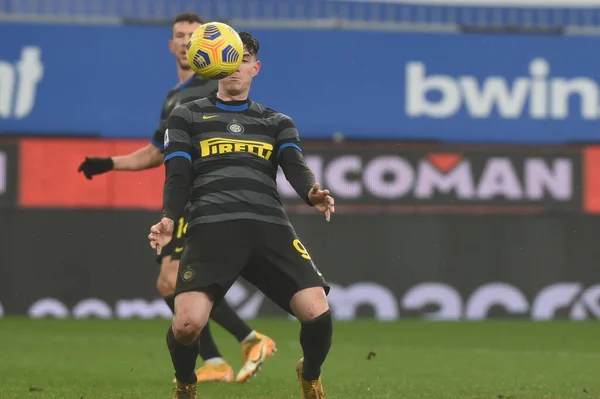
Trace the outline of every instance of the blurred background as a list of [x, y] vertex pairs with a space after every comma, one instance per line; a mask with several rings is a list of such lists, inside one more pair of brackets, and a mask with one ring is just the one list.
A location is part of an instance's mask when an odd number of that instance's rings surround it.
[[[164, 95], [177, 83], [175, 61], [168, 49], [172, 18], [182, 11], [195, 11], [207, 20], [221, 20], [258, 37], [263, 68], [253, 85], [251, 98], [292, 116], [299, 128], [305, 156], [321, 184], [334, 193], [337, 211], [330, 224], [303, 203], [280, 175], [280, 192], [299, 235], [333, 288], [330, 298], [334, 316], [340, 321], [364, 317], [387, 321], [411, 317], [441, 320], [474, 320], [506, 317], [535, 320], [600, 318], [600, 95], [599, 91], [600, 5], [597, 0], [393, 0], [383, 1], [285, 0], [0, 0], [0, 316], [126, 319], [172, 317], [154, 287], [158, 269], [147, 240], [148, 227], [157, 221], [162, 201], [163, 167], [139, 173], [113, 172], [87, 181], [76, 169], [86, 156], [109, 156], [128, 153], [149, 143], [157, 124]], [[227, 296], [243, 317], [286, 316], [242, 279]]]

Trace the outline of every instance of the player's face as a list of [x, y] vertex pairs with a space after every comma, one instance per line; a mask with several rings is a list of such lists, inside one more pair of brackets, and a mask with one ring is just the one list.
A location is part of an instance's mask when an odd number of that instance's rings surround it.
[[257, 60], [255, 56], [251, 55], [245, 47], [244, 48], [243, 60], [238, 70], [228, 77], [220, 80], [220, 85], [223, 90], [230, 95], [239, 95], [248, 92], [253, 78], [255, 76], [259, 73], [261, 65], [260, 61]]
[[195, 22], [182, 21], [174, 24], [172, 30], [172, 38], [169, 42], [169, 49], [174, 54], [180, 68], [184, 70], [188, 70], [191, 68], [186, 57], [186, 47], [193, 33], [202, 24]]

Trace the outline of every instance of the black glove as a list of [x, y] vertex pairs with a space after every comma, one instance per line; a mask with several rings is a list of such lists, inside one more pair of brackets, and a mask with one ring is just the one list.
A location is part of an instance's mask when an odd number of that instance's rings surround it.
[[81, 163], [78, 169], [78, 172], [83, 172], [87, 179], [91, 180], [93, 175], [102, 174], [112, 170], [114, 167], [114, 163], [112, 158], [92, 158], [86, 157], [85, 161]]

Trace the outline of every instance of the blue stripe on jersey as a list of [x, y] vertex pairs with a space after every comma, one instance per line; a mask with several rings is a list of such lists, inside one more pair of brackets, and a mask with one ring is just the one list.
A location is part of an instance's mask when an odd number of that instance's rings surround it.
[[177, 89], [181, 89], [189, 85], [191, 82], [195, 77], [195, 75], [192, 75], [188, 80], [184, 82], [177, 85], [176, 87]]
[[175, 157], [181, 157], [186, 158], [191, 164], [192, 160], [190, 154], [187, 153], [182, 151], [176, 151], [166, 156], [164, 162], [165, 162]]
[[242, 111], [247, 110], [249, 106], [248, 103], [243, 104], [239, 105], [230, 105], [224, 104], [218, 101], [216, 103], [216, 107], [223, 110], [230, 111]]
[[278, 159], [283, 149], [290, 147], [296, 148], [298, 151], [302, 152], [301, 148], [296, 144], [294, 143], [285, 143], [278, 149], [277, 156]]
[[152, 139], [151, 144], [161, 150], [165, 149], [164, 148], [162, 143], [154, 139]]

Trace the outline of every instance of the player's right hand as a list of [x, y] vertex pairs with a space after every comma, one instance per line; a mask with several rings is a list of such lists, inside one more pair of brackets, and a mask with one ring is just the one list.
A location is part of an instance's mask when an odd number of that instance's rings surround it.
[[172, 240], [172, 235], [175, 227], [174, 221], [168, 218], [162, 218], [160, 222], [156, 224], [151, 227], [149, 236], [150, 244], [153, 249], [156, 249], [158, 254], [160, 255], [160, 251]]
[[84, 161], [80, 165], [77, 172], [83, 172], [83, 173], [87, 179], [91, 180], [93, 175], [102, 174], [108, 172], [114, 168], [114, 163], [112, 158], [92, 158], [86, 157]]

